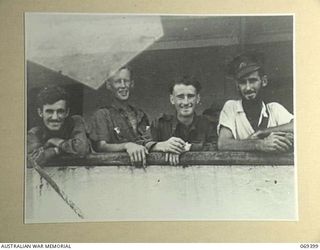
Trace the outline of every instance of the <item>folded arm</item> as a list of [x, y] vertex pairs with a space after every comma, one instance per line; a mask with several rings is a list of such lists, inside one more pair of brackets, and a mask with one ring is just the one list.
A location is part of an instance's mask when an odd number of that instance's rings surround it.
[[291, 121], [285, 124], [277, 126], [267, 128], [260, 130], [259, 130], [250, 136], [250, 138], [263, 138], [269, 135], [270, 133], [279, 132], [291, 133], [292, 134], [294, 130], [293, 125], [293, 118]]
[[86, 133], [85, 125], [82, 118], [79, 116], [72, 116], [74, 124], [73, 130], [71, 131], [70, 138], [65, 140], [60, 140], [62, 139], [55, 141], [58, 143], [54, 146], [58, 146], [61, 151], [65, 153], [72, 154], [80, 156], [85, 156], [90, 150], [90, 148], [88, 140]]
[[226, 127], [221, 126], [218, 140], [218, 149], [224, 151], [251, 151], [274, 152], [285, 152], [289, 151], [292, 147], [292, 141], [286, 137], [286, 133], [282, 132], [271, 132], [268, 136], [263, 139], [256, 138], [252, 139], [251, 138], [239, 140], [234, 138], [231, 130]]
[[43, 164], [50, 159], [59, 154], [59, 149], [56, 147], [46, 147], [40, 140], [36, 133], [32, 130], [28, 132], [27, 139], [27, 151], [28, 159], [30, 158], [34, 160], [39, 164]]

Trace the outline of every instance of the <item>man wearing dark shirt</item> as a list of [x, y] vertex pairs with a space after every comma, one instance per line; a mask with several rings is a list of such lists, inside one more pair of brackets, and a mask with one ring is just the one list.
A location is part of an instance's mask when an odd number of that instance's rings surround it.
[[144, 145], [151, 138], [148, 138], [149, 122], [146, 114], [141, 110], [134, 107], [128, 103], [131, 89], [134, 87], [134, 83], [131, 77], [131, 70], [127, 67], [122, 67], [106, 81], [106, 88], [112, 93], [112, 100], [111, 105], [101, 108], [94, 113], [91, 125], [90, 138], [96, 151], [101, 152], [119, 152], [124, 151], [128, 153], [130, 160], [133, 164], [139, 164], [146, 165], [146, 155], [148, 151]]
[[146, 146], [153, 151], [157, 151], [166, 152], [166, 160], [170, 162], [170, 164], [175, 165], [179, 163], [179, 155], [184, 152], [189, 151], [212, 150], [214, 147], [214, 140], [216, 137], [216, 129], [210, 121], [206, 117], [195, 113], [195, 109], [200, 100], [200, 95], [201, 85], [195, 78], [183, 77], [175, 80], [170, 87], [170, 102], [175, 107], [176, 113], [175, 115], [164, 115], [156, 121], [152, 123], [151, 129], [152, 141], [146, 143]]
[[81, 117], [76, 115], [69, 117], [69, 99], [67, 93], [63, 88], [56, 86], [50, 86], [42, 89], [37, 96], [38, 108], [37, 107], [38, 114], [42, 120], [41, 125], [34, 127], [28, 131], [27, 140], [27, 150], [28, 156], [35, 160], [38, 164], [42, 164], [54, 157], [63, 154], [71, 154], [81, 156], [86, 155], [89, 151], [89, 146], [84, 123]]

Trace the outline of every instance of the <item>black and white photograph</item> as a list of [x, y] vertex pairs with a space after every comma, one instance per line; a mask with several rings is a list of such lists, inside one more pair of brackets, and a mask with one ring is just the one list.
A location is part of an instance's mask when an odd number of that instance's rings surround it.
[[24, 223], [135, 221], [298, 221], [295, 115], [295, 22], [293, 14], [219, 15], [199, 15], [183, 14], [175, 15], [137, 14], [25, 12], [25, 174]]

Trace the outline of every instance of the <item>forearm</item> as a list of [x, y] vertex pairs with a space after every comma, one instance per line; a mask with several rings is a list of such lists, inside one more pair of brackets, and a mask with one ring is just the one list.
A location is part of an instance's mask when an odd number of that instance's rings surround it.
[[96, 147], [98, 152], [122, 152], [126, 151], [126, 144], [128, 143], [123, 143], [115, 144], [107, 143], [103, 141], [104, 142], [98, 142]]
[[57, 155], [59, 154], [59, 152], [58, 148], [54, 147], [45, 148], [41, 147], [28, 154], [28, 158], [30, 158], [37, 162], [40, 165], [45, 163], [49, 160], [53, 158]]
[[59, 141], [58, 141], [60, 150], [65, 153], [72, 154], [80, 156], [85, 156], [90, 151], [90, 147], [88, 139], [86, 134], [86, 130], [84, 122], [81, 116], [76, 115], [72, 117], [73, 123], [74, 121], [74, 126], [69, 138], [66, 139], [59, 143]]
[[238, 140], [230, 138], [226, 138], [222, 139], [219, 139], [218, 142], [217, 147], [218, 145], [218, 150], [225, 151], [259, 151], [259, 146], [261, 142], [261, 139], [252, 139]]
[[161, 146], [161, 143], [159, 142], [148, 142], [146, 145], [147, 149], [152, 152], [154, 152], [158, 151], [163, 152], [163, 150]]
[[291, 122], [281, 125], [273, 127], [272, 127], [267, 128], [261, 131], [264, 133], [281, 132], [289, 132], [293, 133], [294, 130], [293, 125], [293, 119]]
[[29, 143], [28, 141], [27, 148], [27, 153], [29, 154], [33, 152], [43, 146], [43, 144], [39, 143]]
[[74, 139], [70, 139], [62, 141], [59, 145], [60, 150], [66, 153], [78, 155], [82, 156], [86, 155], [89, 151], [89, 144], [86, 138], [72, 138]]

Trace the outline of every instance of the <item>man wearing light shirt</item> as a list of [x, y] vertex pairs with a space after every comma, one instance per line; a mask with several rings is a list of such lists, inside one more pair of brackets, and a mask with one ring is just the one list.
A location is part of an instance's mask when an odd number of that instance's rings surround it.
[[262, 56], [257, 53], [244, 53], [234, 59], [230, 65], [232, 73], [235, 79], [237, 88], [241, 96], [241, 100], [230, 100], [226, 102], [220, 114], [219, 122], [217, 130], [219, 135], [218, 140], [218, 150], [258, 151], [267, 152], [284, 152], [291, 151], [293, 146], [293, 115], [289, 112], [280, 104], [275, 102], [269, 103], [265, 103], [262, 98], [262, 92], [267, 85], [268, 81], [263, 67]]

